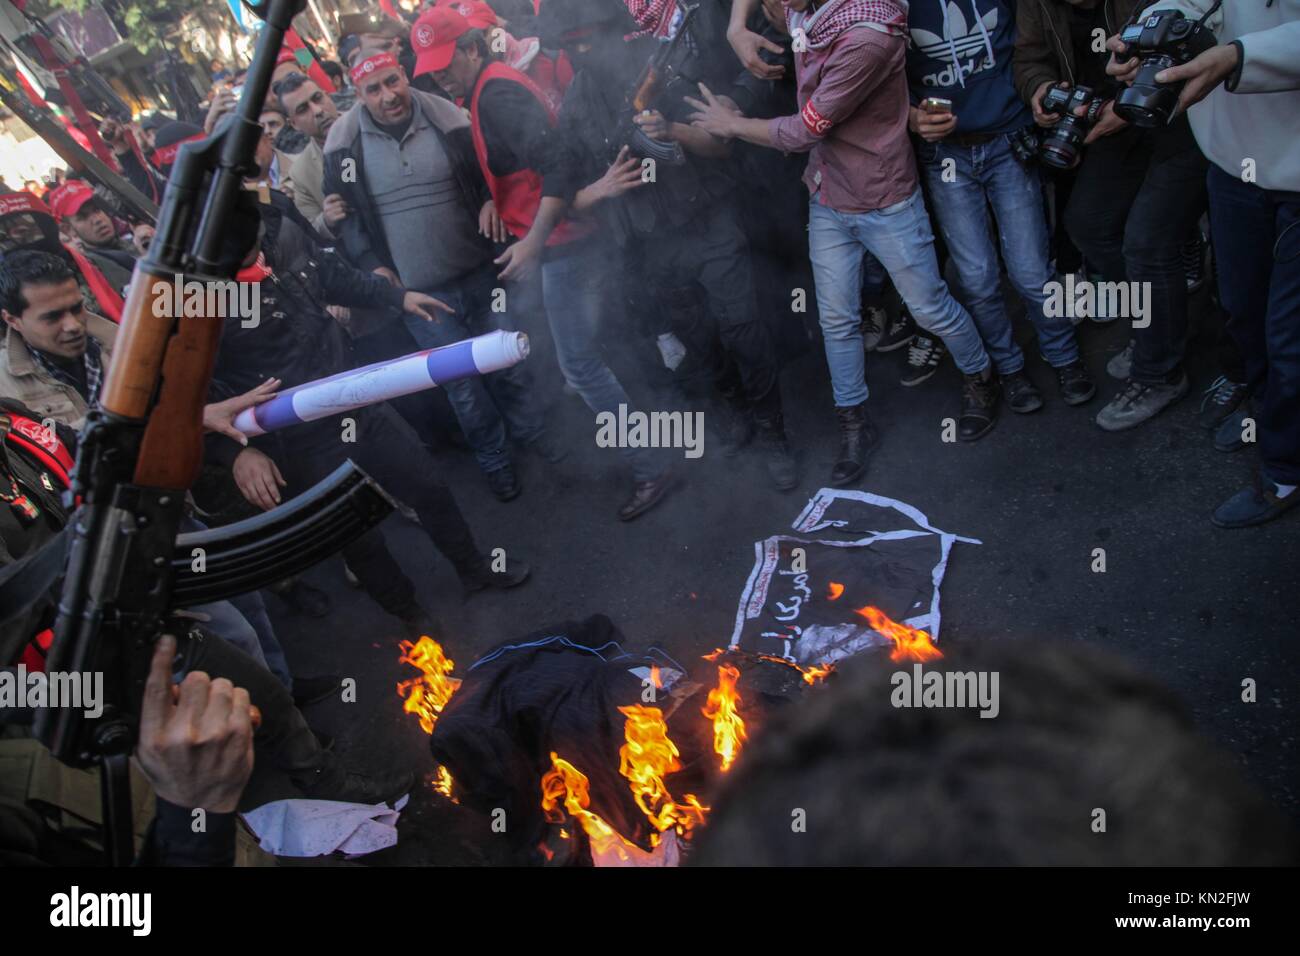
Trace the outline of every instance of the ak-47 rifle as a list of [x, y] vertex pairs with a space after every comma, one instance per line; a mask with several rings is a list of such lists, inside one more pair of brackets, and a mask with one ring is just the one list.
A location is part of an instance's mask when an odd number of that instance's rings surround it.
[[699, 8], [699, 2], [689, 6], [683, 5], [685, 11], [677, 31], [671, 40], [663, 41], [644, 68], [625, 100], [621, 115], [621, 127], [615, 152], [626, 144], [634, 155], [672, 165], [682, 165], [686, 156], [678, 143], [655, 140], [642, 131], [635, 123], [635, 117], [654, 108], [668, 87], [681, 73], [683, 49], [691, 35], [692, 24]]
[[[166, 298], [176, 275], [200, 281], [230, 281], [257, 240], [257, 218], [239, 214], [238, 204], [254, 202], [242, 180], [256, 173], [255, 150], [262, 133], [258, 120], [284, 34], [307, 0], [262, 0], [249, 6], [266, 21], [236, 115], [210, 138], [182, 146], [165, 193], [154, 240], [135, 271], [113, 357], [97, 407], [87, 416], [68, 498], [80, 501], [63, 539], [46, 546], [67, 548], [68, 559], [47, 667], [50, 672], [102, 672], [105, 678], [103, 716], [92, 719], [71, 708], [44, 708], [36, 714], [33, 731], [57, 759], [78, 766], [100, 764], [109, 862], [128, 863], [133, 851], [126, 761], [135, 744], [139, 708], [153, 644], [169, 626], [174, 607], [232, 596], [273, 583], [334, 553], [391, 513], [393, 501], [350, 461], [310, 492], [256, 519], [201, 534], [177, 537], [185, 495], [201, 468], [202, 418], [222, 326], [220, 317], [173, 317]], [[189, 570], [195, 547], [204, 549], [203, 572]]]

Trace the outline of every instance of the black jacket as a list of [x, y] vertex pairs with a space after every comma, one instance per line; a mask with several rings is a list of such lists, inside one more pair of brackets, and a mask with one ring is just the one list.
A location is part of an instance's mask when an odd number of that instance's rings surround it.
[[[331, 129], [324, 148], [323, 195], [338, 194], [348, 203], [349, 215], [335, 228], [347, 258], [368, 273], [379, 267], [394, 268], [381, 221], [375, 209], [367, 184], [362, 157], [360, 115], [366, 106], [360, 102], [338, 119]], [[411, 95], [431, 121], [452, 164], [453, 172], [463, 198], [476, 222], [483, 205], [491, 198], [479, 167], [468, 123], [459, 109], [441, 97], [412, 88]], [[354, 175], [344, 176], [348, 168]]]

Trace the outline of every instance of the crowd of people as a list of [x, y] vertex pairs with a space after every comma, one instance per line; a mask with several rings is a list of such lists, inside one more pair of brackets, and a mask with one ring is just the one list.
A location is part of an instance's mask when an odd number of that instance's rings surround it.
[[[884, 423], [871, 417], [866, 355], [907, 351], [902, 385], [921, 386], [950, 358], [962, 376], [951, 406], [959, 441], [984, 439], [1003, 414], [1096, 403], [1095, 427], [1110, 432], [1140, 427], [1196, 390], [1203, 395], [1196, 419], [1222, 451], [1257, 446], [1260, 481], [1217, 504], [1211, 519], [1223, 529], [1263, 524], [1300, 504], [1300, 66], [1300, 10], [1294, 2], [1179, 0], [698, 0], [436, 0], [407, 24], [377, 11], [344, 17], [338, 47], [306, 68], [292, 52], [281, 54], [261, 116], [259, 234], [237, 278], [257, 285], [260, 323], [226, 317], [206, 418], [208, 465], [256, 510], [270, 510], [354, 458], [409, 510], [469, 591], [522, 585], [529, 565], [490, 566], [434, 461], [436, 411], [426, 394], [353, 412], [354, 438], [343, 444], [338, 415], [250, 441], [231, 425], [235, 414], [284, 388], [496, 329], [546, 329], [563, 382], [595, 414], [645, 407], [641, 384], [615, 372], [611, 349], [654, 359], [688, 404], [705, 407], [726, 455], [757, 454], [777, 491], [800, 483], [780, 382], [783, 364], [813, 341], [823, 344], [839, 434], [826, 481], [840, 487], [862, 482]], [[154, 234], [90, 184], [72, 177], [39, 197], [28, 191], [0, 194], [0, 309], [7, 327], [0, 376], [9, 415], [56, 422], [70, 448], [108, 370], [131, 270]], [[375, 802], [410, 788], [410, 773], [361, 778], [322, 747], [295, 707], [337, 688], [334, 679], [292, 676], [258, 595], [207, 610], [228, 647], [189, 655], [183, 668], [250, 690], [264, 715], [265, 758], [314, 796]], [[548, 399], [526, 365], [447, 385], [449, 410], [491, 493], [504, 503], [522, 494], [515, 456], [525, 451], [555, 464], [571, 450], [544, 415]], [[1204, 20], [1218, 42], [1157, 75], [1180, 98], [1169, 123], [1138, 127], [1116, 112], [1116, 99], [1146, 62], [1120, 36], [1159, 7]], [[100, 130], [133, 186], [157, 200], [180, 147], [221, 129], [242, 78], [221, 68], [203, 127], [155, 114], [133, 127], [110, 119]], [[345, 551], [349, 575], [414, 635], [438, 632], [436, 616], [374, 530]], [[659, 448], [621, 447], [629, 490], [616, 518], [629, 522], [661, 504], [681, 479]], [[1217, 345], [1218, 376], [1194, 386], [1188, 371], [1190, 301], [1209, 275], [1228, 318]], [[5, 508], [8, 559], [32, 552], [67, 519], [55, 495], [30, 494], [40, 518]], [[1082, 358], [1089, 322], [1132, 324], [1131, 343], [1105, 366], [1106, 386]], [[1130, 310], [1058, 308], [1059, 290], [1123, 284]], [[297, 580], [278, 586], [302, 606], [323, 614], [324, 596]], [[1021, 310], [1038, 343], [1027, 355], [1012, 327]], [[1073, 150], [1072, 162], [1045, 161], [1044, 138]], [[1089, 94], [1062, 112], [1052, 93]]]

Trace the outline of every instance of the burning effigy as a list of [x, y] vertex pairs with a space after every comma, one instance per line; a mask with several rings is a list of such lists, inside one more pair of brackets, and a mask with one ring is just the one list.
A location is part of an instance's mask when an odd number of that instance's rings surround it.
[[548, 865], [674, 866], [689, 852], [691, 838], [709, 822], [708, 796], [743, 756], [745, 746], [778, 713], [835, 676], [836, 660], [876, 648], [896, 662], [932, 660], [943, 656], [923, 624], [938, 624], [938, 588], [952, 543], [964, 539], [933, 529], [920, 513], [900, 503], [856, 493], [822, 491], [795, 521], [800, 537], [782, 536], [757, 543], [758, 560], [743, 592], [731, 643], [683, 664], [656, 647], [633, 653], [616, 625], [604, 614], [558, 624], [501, 644], [461, 671], [432, 637], [402, 643], [402, 660], [420, 673], [398, 684], [397, 693], [431, 739], [435, 792], [482, 814], [504, 814], [506, 836], [521, 860]]

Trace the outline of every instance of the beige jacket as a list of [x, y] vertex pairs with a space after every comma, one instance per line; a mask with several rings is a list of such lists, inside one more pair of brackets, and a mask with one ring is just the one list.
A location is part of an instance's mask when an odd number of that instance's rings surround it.
[[[23, 338], [13, 328], [8, 328], [0, 355], [0, 396], [19, 400], [42, 419], [49, 417], [78, 430], [82, 426], [88, 410], [86, 402], [74, 388], [56, 380], [37, 364]], [[114, 323], [97, 315], [87, 314], [87, 333], [98, 342], [102, 350], [103, 371], [107, 373], [118, 328]]]
[[321, 237], [328, 240], [334, 238], [326, 224], [323, 209], [324, 200], [323, 185], [323, 153], [320, 147], [313, 139], [302, 153], [295, 156], [288, 172], [293, 188], [292, 194], [295, 206], [312, 225]]

